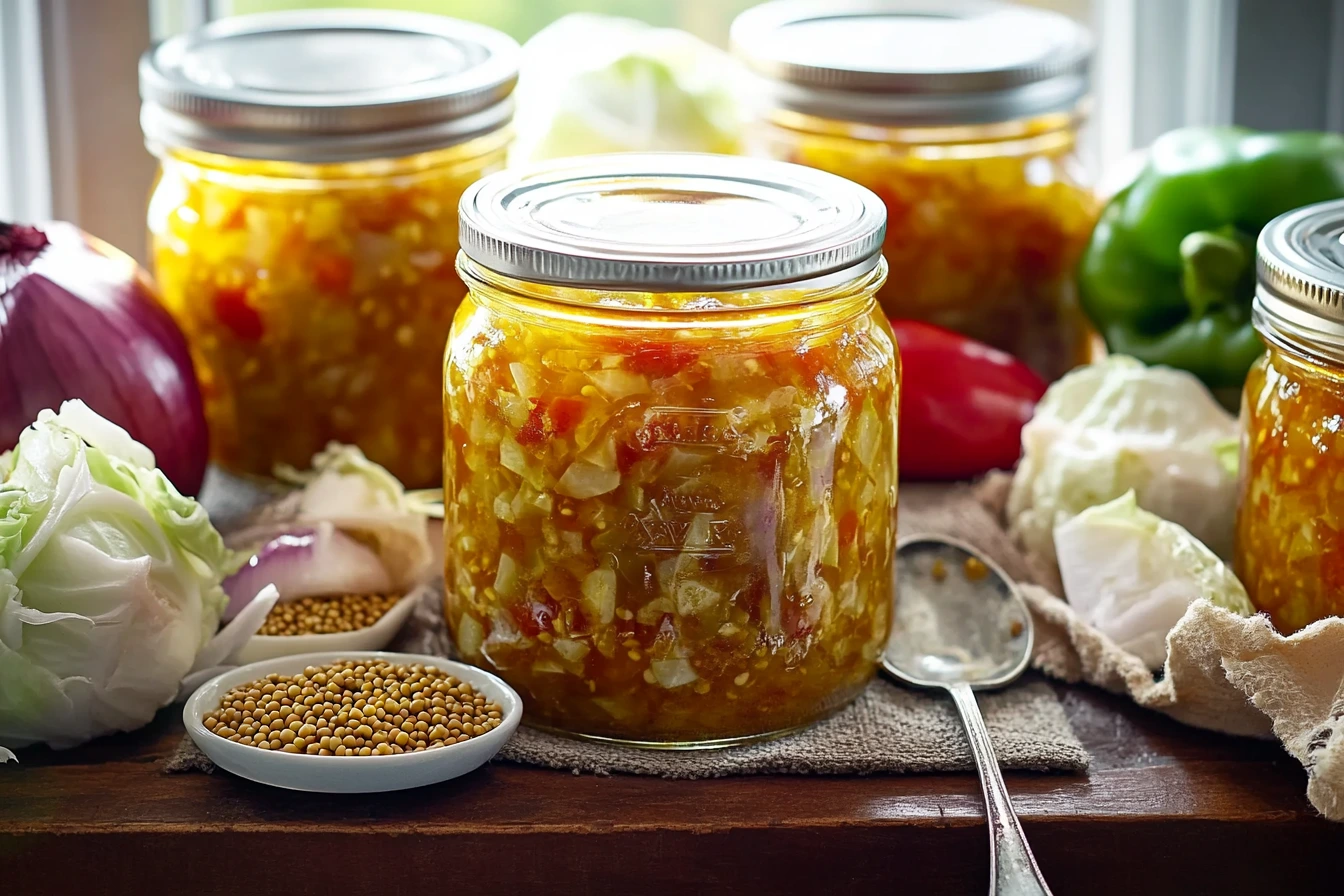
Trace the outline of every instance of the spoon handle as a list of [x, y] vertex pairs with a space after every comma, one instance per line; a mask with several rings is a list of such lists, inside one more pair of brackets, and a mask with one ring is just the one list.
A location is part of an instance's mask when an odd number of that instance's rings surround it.
[[981, 780], [990, 832], [991, 896], [1051, 896], [1030, 849], [1018, 818], [1012, 806], [989, 735], [972, 689], [968, 684], [960, 683], [948, 688], [962, 719]]

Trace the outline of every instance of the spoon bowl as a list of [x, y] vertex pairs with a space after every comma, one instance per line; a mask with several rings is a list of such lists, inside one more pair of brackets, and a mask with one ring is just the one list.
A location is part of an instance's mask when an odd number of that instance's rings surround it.
[[1028, 666], [1033, 643], [1033, 630], [1026, 606], [1006, 575], [994, 564], [963, 543], [948, 539], [921, 536], [900, 540], [897, 549], [899, 591], [892, 636], [882, 661], [887, 672], [916, 687], [941, 687], [964, 681], [976, 690], [1001, 688], [1015, 681]]
[[964, 543], [945, 538], [922, 536], [902, 539], [897, 545], [896, 560], [899, 590], [892, 635], [881, 661], [884, 670], [899, 681], [918, 687], [946, 689], [962, 719], [982, 785], [990, 831], [991, 896], [1051, 896], [1013, 809], [974, 691], [1005, 687], [1021, 676], [1030, 659], [1033, 642], [1032, 619], [1018, 591], [1002, 570]]

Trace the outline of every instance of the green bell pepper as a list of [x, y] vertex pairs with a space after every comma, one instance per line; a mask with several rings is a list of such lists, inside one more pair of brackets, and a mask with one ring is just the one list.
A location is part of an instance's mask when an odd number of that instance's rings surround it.
[[1110, 351], [1191, 371], [1213, 390], [1225, 396], [1240, 389], [1249, 368], [1264, 349], [1249, 320], [1255, 288], [1255, 241], [1261, 228], [1280, 214], [1315, 202], [1344, 197], [1344, 135], [1311, 132], [1263, 133], [1237, 128], [1188, 128], [1167, 133], [1154, 142], [1142, 172], [1106, 204], [1079, 265], [1079, 292], [1082, 306], [1104, 337]]

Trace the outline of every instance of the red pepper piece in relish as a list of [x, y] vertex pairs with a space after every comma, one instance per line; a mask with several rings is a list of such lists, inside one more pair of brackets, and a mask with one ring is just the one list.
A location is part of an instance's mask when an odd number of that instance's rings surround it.
[[316, 253], [311, 260], [311, 267], [314, 283], [321, 290], [332, 293], [343, 294], [348, 292], [353, 274], [353, 264], [348, 256], [330, 253]]
[[840, 518], [838, 522], [838, 535], [840, 547], [846, 547], [854, 542], [858, 529], [858, 515], [854, 509], [848, 509]]
[[616, 459], [618, 471], [625, 476], [644, 454], [639, 448], [626, 442], [621, 442], [616, 445]]
[[626, 348], [628, 359], [627, 366], [631, 371], [655, 378], [661, 378], [673, 376], [680, 372], [696, 359], [697, 353], [689, 347], [671, 342], [640, 342]]
[[532, 399], [528, 418], [517, 434], [516, 441], [521, 445], [536, 445], [549, 438], [566, 436], [571, 432], [582, 418], [585, 404], [582, 398], [567, 396], [559, 396], [547, 401]]
[[258, 311], [247, 302], [247, 290], [241, 287], [227, 287], [219, 289], [215, 292], [213, 305], [217, 320], [240, 340], [253, 341], [259, 340], [264, 332], [264, 324]]

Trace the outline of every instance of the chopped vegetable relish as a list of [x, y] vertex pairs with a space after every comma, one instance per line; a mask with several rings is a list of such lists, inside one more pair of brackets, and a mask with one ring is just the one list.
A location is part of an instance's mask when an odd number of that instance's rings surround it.
[[458, 199], [469, 184], [503, 164], [507, 135], [496, 133], [450, 148], [396, 160], [312, 165], [244, 160], [184, 151], [166, 153], [148, 216], [156, 275], [166, 304], [188, 337], [196, 361], [211, 430], [213, 460], [236, 472], [269, 476], [278, 462], [302, 467], [331, 440], [354, 444], [410, 487], [437, 485], [441, 475], [441, 431], [432, 409], [440, 403], [439, 369], [453, 314], [465, 290], [454, 269]]
[[764, 154], [839, 174], [876, 192], [887, 206], [888, 222], [883, 251], [891, 273], [878, 296], [889, 317], [924, 321], [952, 329], [1016, 355], [1050, 381], [1090, 358], [1092, 334], [1077, 304], [1073, 270], [1095, 222], [1098, 206], [1091, 192], [1082, 187], [1073, 155], [1076, 119], [1065, 114], [1003, 125], [929, 129], [871, 127], [782, 112], [761, 133]]
[[1237, 521], [1235, 569], [1256, 608], [1269, 614], [1279, 632], [1290, 633], [1326, 616], [1344, 614], [1344, 432], [1344, 367], [1325, 366], [1282, 348], [1272, 347], [1249, 371], [1244, 391], [1241, 496]]
[[531, 722], [580, 734], [644, 742], [687, 743], [752, 738], [803, 725], [847, 703], [868, 682], [888, 634], [894, 585], [897, 384], [894, 341], [872, 298], [881, 270], [823, 294], [800, 294], [796, 305], [778, 304], [780, 291], [710, 295], [599, 294], [507, 280], [462, 261], [472, 291], [458, 312], [445, 371], [446, 615], [464, 656], [492, 667], [523, 694]]

